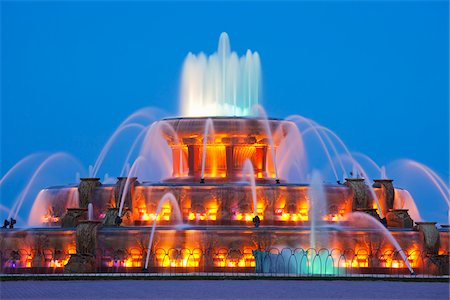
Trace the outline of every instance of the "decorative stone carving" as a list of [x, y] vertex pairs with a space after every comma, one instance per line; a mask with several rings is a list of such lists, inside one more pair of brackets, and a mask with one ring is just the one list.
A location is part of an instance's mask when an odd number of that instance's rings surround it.
[[64, 228], [76, 227], [80, 222], [87, 219], [87, 208], [68, 208], [66, 213], [62, 219], [61, 220], [61, 227]]
[[394, 203], [395, 192], [392, 179], [376, 179], [375, 178], [373, 187], [380, 187], [382, 190], [385, 206], [386, 211], [388, 211], [391, 209], [393, 209]]
[[401, 228], [413, 228], [413, 221], [408, 213], [408, 209], [390, 209], [386, 215], [387, 225], [388, 227]]
[[117, 226], [117, 224], [115, 222], [116, 219], [118, 215], [118, 208], [109, 208], [102, 222], [103, 224], [103, 226], [111, 227], [112, 226]]
[[356, 211], [361, 212], [362, 212], [366, 213], [370, 215], [376, 219], [381, 222], [381, 219], [377, 212], [377, 209], [373, 208], [357, 208]]
[[80, 178], [80, 183], [78, 187], [79, 197], [79, 207], [82, 208], [87, 208], [88, 204], [88, 203], [92, 202], [92, 194], [96, 187], [101, 186], [100, 179], [98, 178]]
[[64, 269], [64, 273], [88, 273], [96, 271], [96, 263], [97, 233], [98, 228], [101, 223], [98, 221], [83, 221], [77, 226], [76, 235], [76, 254], [72, 255], [69, 260]]
[[352, 209], [354, 211], [358, 209], [368, 208], [368, 199], [366, 191], [366, 186], [363, 178], [346, 178], [344, 184], [348, 187], [349, 187], [353, 190], [353, 194]]
[[[117, 181], [115, 186], [114, 191], [115, 206], [118, 208], [120, 207], [120, 203], [122, 199], [124, 192], [125, 194], [124, 203], [123, 207], [125, 208], [126, 207], [131, 210], [132, 208], [132, 201], [134, 194], [134, 189], [136, 184], [138, 184], [137, 177], [131, 177], [128, 179], [128, 177], [117, 177], [118, 181]], [[125, 191], [125, 188], [127, 181], [128, 180], [128, 184], [127, 191]]]
[[423, 234], [424, 242], [424, 248], [425, 252], [429, 254], [433, 254], [437, 255], [439, 250], [440, 242], [439, 232], [436, 227], [436, 222], [416, 222], [417, 226], [417, 229]]

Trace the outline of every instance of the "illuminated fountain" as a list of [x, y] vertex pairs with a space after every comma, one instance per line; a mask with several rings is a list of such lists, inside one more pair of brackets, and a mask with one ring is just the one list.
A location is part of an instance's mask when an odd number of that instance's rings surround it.
[[[449, 233], [446, 220], [438, 220], [443, 226], [438, 229], [435, 223], [422, 220], [415, 200], [407, 190], [394, 187], [394, 182], [387, 177], [388, 172], [362, 154], [353, 154], [333, 132], [311, 120], [298, 116], [281, 119], [268, 118], [259, 103], [261, 80], [259, 54], [249, 51], [242, 57], [231, 51], [227, 35], [221, 34], [218, 52], [210, 56], [189, 54], [185, 61], [182, 75], [181, 118], [165, 118], [154, 122], [154, 111], [146, 109], [138, 111], [125, 120], [108, 141], [86, 177], [80, 178], [76, 184], [46, 188], [39, 192], [30, 208], [28, 228], [24, 228], [22, 208], [40, 173], [55, 156], [41, 163], [14, 203], [6, 216], [9, 223], [17, 219], [21, 229], [9, 229], [7, 222], [0, 233], [1, 272], [142, 272], [242, 272], [335, 275], [370, 273], [448, 275]], [[129, 130], [137, 131], [114, 183], [108, 176], [103, 182], [97, 177], [116, 138]], [[448, 188], [438, 176], [426, 167], [409, 163], [420, 170], [436, 187], [448, 210]], [[307, 139], [312, 137], [319, 146], [317, 153], [324, 153], [326, 167], [321, 171], [308, 160]], [[372, 178], [356, 157], [361, 157], [377, 170], [376, 178]], [[3, 177], [0, 184], [7, 180], [31, 158], [26, 158]]]

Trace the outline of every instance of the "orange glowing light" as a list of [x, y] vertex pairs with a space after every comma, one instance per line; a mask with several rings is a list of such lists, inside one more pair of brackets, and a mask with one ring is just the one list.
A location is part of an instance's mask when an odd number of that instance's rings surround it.
[[59, 222], [60, 219], [61, 218], [50, 215], [47, 214], [42, 217], [42, 222], [45, 223], [55, 223]]

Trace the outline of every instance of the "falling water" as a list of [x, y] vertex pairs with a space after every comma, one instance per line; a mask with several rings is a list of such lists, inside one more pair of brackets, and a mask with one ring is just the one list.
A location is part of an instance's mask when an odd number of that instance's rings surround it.
[[122, 134], [126, 131], [132, 129], [137, 129], [141, 131], [145, 128], [144, 126], [136, 123], [132, 123], [130, 124], [126, 124], [119, 127], [111, 136], [108, 140], [107, 142], [102, 149], [94, 165], [91, 172], [90, 177], [95, 177], [97, 174], [106, 156], [110, 150], [113, 144], [121, 134]]
[[[146, 107], [138, 110], [133, 113], [126, 118], [116, 129], [110, 137], [103, 147], [96, 160], [93, 167], [92, 171], [93, 172], [89, 174], [91, 178], [96, 176], [105, 158], [109, 152], [112, 146], [117, 139], [121, 135], [125, 133], [123, 132], [133, 129], [139, 129], [139, 133], [140, 132], [145, 129], [146, 126], [154, 120], [155, 120], [155, 116], [159, 113], [158, 109]], [[145, 120], [144, 125], [143, 125], [138, 122], [141, 118]]]
[[250, 114], [253, 106], [258, 103], [260, 98], [261, 82], [261, 70], [259, 53], [247, 50], [246, 55], [239, 58], [236, 52], [231, 52], [230, 47], [230, 42], [227, 33], [223, 32], [220, 36], [217, 52], [207, 57], [203, 52], [197, 55], [189, 53], [185, 59], [182, 72], [181, 87], [181, 115], [191, 117], [200, 116], [246, 116]]
[[257, 207], [257, 199], [256, 190], [255, 175], [253, 166], [250, 159], [246, 159], [242, 170], [242, 176], [244, 180], [249, 180], [251, 186], [252, 198], [253, 202], [254, 216], [258, 216]]
[[[140, 175], [140, 180], [158, 180], [166, 178], [172, 175], [172, 169], [173, 165], [172, 156], [172, 150], [168, 144], [164, 136], [164, 131], [170, 131], [173, 135], [173, 128], [164, 122], [154, 122], [147, 131], [140, 150], [139, 156], [145, 157], [148, 167], [140, 171], [146, 173]], [[178, 143], [176, 134], [174, 137], [177, 140], [174, 142]], [[141, 177], [145, 174], [146, 178]]]
[[203, 145], [201, 174], [201, 179], [204, 180], [205, 176], [205, 171], [206, 157], [208, 137], [209, 135], [211, 136], [213, 141], [214, 141], [214, 137], [215, 135], [213, 122], [211, 118], [209, 118], [206, 120], [203, 138]]
[[352, 227], [358, 228], [360, 229], [366, 227], [373, 228], [382, 233], [384, 237], [388, 239], [396, 249], [404, 261], [406, 265], [412, 274], [414, 274], [414, 271], [411, 266], [404, 252], [396, 240], [388, 229], [377, 220], [368, 214], [360, 212], [352, 212], [344, 215], [344, 221], [350, 223]]
[[6, 181], [16, 172], [20, 169], [24, 167], [29, 167], [29, 163], [33, 161], [36, 158], [42, 154], [39, 153], [34, 153], [36, 154], [32, 154], [25, 157], [18, 162], [12, 167], [1, 177], [0, 182], [0, 189], [2, 185], [5, 181]]
[[394, 201], [394, 209], [408, 209], [408, 213], [415, 222], [417, 222], [424, 221], [420, 214], [419, 210], [416, 204], [414, 199], [411, 195], [409, 191], [402, 189], [395, 188], [395, 197], [396, 201]]
[[441, 177], [430, 168], [416, 161], [407, 159], [401, 159], [393, 162], [389, 164], [387, 169], [398, 185], [407, 190], [412, 195], [410, 204], [415, 203], [420, 212], [423, 219], [436, 221], [442, 224], [448, 224], [450, 220], [450, 191], [449, 187]]
[[151, 127], [151, 125], [149, 125], [141, 130], [141, 131], [135, 139], [129, 149], [122, 168], [120, 175], [122, 177], [129, 173], [129, 170], [130, 166], [129, 162], [133, 153], [141, 140], [146, 135], [148, 131]]
[[357, 157], [361, 158], [359, 159], [363, 159], [367, 162], [374, 168], [378, 175], [379, 174], [381, 173], [381, 169], [376, 162], [367, 155], [359, 152], [356, 152], [352, 151], [351, 154], [354, 158]]
[[47, 167], [53, 163], [60, 162], [65, 162], [66, 166], [70, 161], [77, 170], [83, 169], [81, 165], [73, 156], [63, 152], [59, 152], [51, 155], [46, 159], [37, 167], [24, 189], [20, 193], [16, 199], [14, 204], [8, 216], [8, 219], [12, 217], [15, 219], [17, 219], [19, 213], [25, 201], [29, 195], [33, 192], [36, 187], [36, 182], [37, 182], [44, 177], [42, 173]]
[[276, 154], [274, 145], [273, 138], [268, 119], [267, 115], [264, 109], [261, 105], [255, 105], [253, 108], [254, 112], [255, 110], [259, 116], [262, 117], [262, 121], [264, 125], [265, 131], [269, 142], [271, 154], [275, 172], [275, 177], [278, 183], [279, 179], [279, 175], [278, 172]]
[[[318, 139], [325, 154], [326, 155], [329, 162], [330, 167], [331, 167], [336, 180], [337, 182], [340, 178], [338, 177], [336, 168], [329, 152], [328, 148], [325, 143], [321, 135], [320, 135], [318, 130], [316, 129], [315, 124], [312, 120], [306, 118], [299, 115], [294, 115], [287, 117], [286, 120], [294, 122], [302, 122], [307, 124], [313, 131]], [[305, 131], [302, 132], [302, 136], [305, 137]], [[345, 173], [345, 169], [343, 172]]]
[[156, 227], [157, 219], [165, 202], [169, 200], [171, 207], [172, 210], [175, 210], [175, 215], [180, 224], [182, 224], [182, 215], [177, 201], [175, 197], [172, 193], [171, 194], [170, 192], [163, 195], [159, 202], [156, 210], [154, 222], [153, 223], [151, 232], [149, 242], [147, 249], [147, 254], [145, 264], [145, 268], [147, 271], [148, 267], [149, 259], [155, 231]]
[[[277, 165], [280, 177], [286, 179], [291, 182], [305, 182], [305, 174], [307, 170], [307, 163], [305, 157], [305, 149], [302, 136], [297, 126], [293, 125], [287, 128], [287, 129], [281, 126], [279, 127], [275, 136], [282, 136], [281, 140], [278, 147], [277, 152]], [[294, 178], [289, 177], [291, 168], [295, 168], [295, 170], [298, 174], [297, 180], [289, 180]], [[287, 131], [286, 136], [283, 136], [283, 131]]]
[[[27, 223], [28, 226], [41, 227], [43, 224], [43, 218], [46, 214], [49, 217], [61, 217], [67, 210], [67, 208], [76, 208], [79, 206], [78, 195], [78, 191], [77, 187], [67, 187], [69, 188], [53, 189], [41, 189], [35, 198], [32, 206], [29, 213]], [[47, 213], [51, 212], [51, 214]]]
[[383, 214], [379, 200], [372, 186], [372, 183], [367, 173], [361, 165], [354, 159], [345, 143], [340, 139], [338, 135], [328, 128], [326, 127], [315, 124], [312, 125], [318, 130], [323, 133], [336, 155], [339, 160], [341, 167], [344, 168], [341, 157], [338, 152], [333, 142], [330, 138], [329, 135], [331, 136], [340, 144], [348, 158], [349, 158], [352, 164], [353, 168], [352, 173], [353, 171], [353, 177], [358, 178], [362, 175], [376, 204], [377, 206], [378, 212], [381, 218], [384, 218], [384, 214]]
[[121, 197], [120, 202], [118, 216], [122, 216], [123, 207], [126, 196], [128, 194], [128, 190], [130, 186], [130, 182], [135, 179], [132, 177], [137, 177], [139, 169], [145, 166], [146, 160], [143, 156], [139, 156], [133, 164], [130, 170], [127, 175], [127, 177]]

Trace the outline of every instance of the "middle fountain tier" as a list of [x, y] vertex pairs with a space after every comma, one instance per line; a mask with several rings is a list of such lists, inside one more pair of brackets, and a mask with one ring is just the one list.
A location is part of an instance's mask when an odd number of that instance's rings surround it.
[[[305, 183], [290, 183], [278, 178], [274, 157], [280, 144], [284, 141], [290, 130], [296, 130], [295, 124], [289, 121], [274, 119], [231, 117], [215, 117], [213, 118], [177, 118], [165, 119], [156, 123], [172, 153], [172, 169], [171, 176], [159, 182], [140, 182], [134, 178], [130, 178], [129, 183], [125, 185], [126, 178], [120, 177], [116, 185], [101, 185], [95, 187], [88, 201], [93, 203], [97, 219], [102, 219], [123, 200], [124, 204], [122, 213], [124, 226], [149, 226], [156, 220], [158, 225], [174, 225], [180, 220], [175, 220], [174, 210], [168, 201], [157, 215], [157, 207], [160, 200], [166, 193], [172, 193], [178, 203], [184, 224], [211, 225], [251, 225], [257, 215], [263, 226], [302, 225], [309, 226], [311, 201], [308, 196], [309, 185]], [[366, 185], [362, 179], [348, 179], [345, 184], [324, 184], [325, 197], [324, 212], [317, 221], [322, 223], [340, 221], [346, 213], [357, 210], [369, 211], [375, 216], [379, 214], [384, 216], [391, 208], [387, 196], [395, 192], [379, 186], [371, 187]], [[374, 196], [383, 203], [379, 208]]]

